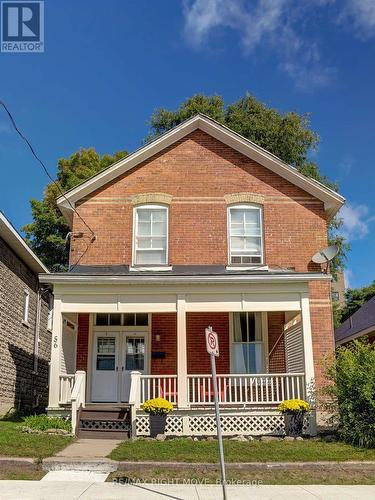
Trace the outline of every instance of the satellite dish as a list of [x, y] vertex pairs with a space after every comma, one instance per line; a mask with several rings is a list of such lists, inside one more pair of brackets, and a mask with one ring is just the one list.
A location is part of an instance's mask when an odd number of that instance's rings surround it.
[[314, 263], [321, 264], [326, 264], [327, 266], [327, 271], [329, 262], [331, 262], [338, 253], [340, 248], [336, 245], [332, 245], [332, 246], [327, 247], [319, 251], [313, 255], [312, 260]]

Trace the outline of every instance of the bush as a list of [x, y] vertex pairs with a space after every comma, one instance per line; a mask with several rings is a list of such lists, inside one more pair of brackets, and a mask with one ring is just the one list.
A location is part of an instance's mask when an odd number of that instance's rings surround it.
[[62, 429], [71, 432], [71, 425], [70, 421], [68, 421], [62, 418], [56, 417], [50, 417], [44, 413], [40, 415], [35, 415], [29, 416], [24, 418], [24, 425], [33, 429], [36, 429], [41, 431], [45, 431], [49, 429]]
[[328, 368], [327, 373], [328, 378], [331, 383], [325, 390], [333, 400], [334, 416], [338, 426], [338, 430], [341, 438], [348, 443], [368, 448], [375, 447], [375, 344], [369, 344], [366, 340], [355, 340], [347, 346], [337, 348], [336, 356]]

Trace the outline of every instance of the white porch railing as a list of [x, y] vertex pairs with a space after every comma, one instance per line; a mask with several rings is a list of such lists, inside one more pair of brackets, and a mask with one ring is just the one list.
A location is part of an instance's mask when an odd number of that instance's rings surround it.
[[145, 401], [152, 398], [161, 397], [166, 399], [172, 403], [173, 405], [177, 405], [177, 375], [140, 375], [140, 402], [141, 404]]
[[71, 395], [74, 384], [75, 379], [75, 375], [73, 374], [60, 374], [59, 379], [59, 404], [70, 404], [71, 402]]
[[[286, 399], [305, 399], [305, 378], [304, 373], [289, 373], [283, 374], [261, 374], [217, 375], [219, 402], [222, 405], [237, 405], [246, 406], [251, 405], [270, 404], [274, 405], [279, 403]], [[188, 375], [188, 393], [189, 405], [193, 406], [206, 405], [210, 405], [214, 403], [213, 387], [211, 375]]]
[[77, 423], [78, 412], [81, 406], [85, 406], [86, 381], [86, 375], [85, 371], [77, 371], [75, 375], [75, 380], [71, 396], [71, 401], [72, 405], [71, 409], [72, 413], [71, 420], [72, 429], [72, 433], [75, 434]]
[[[286, 399], [305, 399], [306, 394], [305, 379], [304, 373], [281, 373], [277, 374], [232, 374], [218, 375], [218, 387], [219, 401], [221, 405], [245, 407], [259, 405], [276, 405]], [[142, 375], [138, 372], [132, 372], [132, 378], [129, 403], [137, 409], [148, 399], [162, 396], [176, 406], [178, 406], [177, 375]], [[208, 374], [198, 375], [187, 375], [188, 403], [189, 407], [205, 406], [214, 405], [212, 376]]]

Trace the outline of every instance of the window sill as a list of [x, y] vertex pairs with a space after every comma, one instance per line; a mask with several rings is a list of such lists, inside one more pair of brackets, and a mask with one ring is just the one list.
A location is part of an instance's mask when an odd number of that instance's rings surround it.
[[25, 327], [30, 328], [30, 326], [29, 322], [22, 320], [22, 323]]
[[264, 265], [258, 264], [260, 265], [228, 265], [226, 266], [226, 270], [237, 271], [247, 271], [251, 270], [251, 271], [255, 270], [262, 271], [268, 271], [269, 269], [268, 265]]
[[131, 266], [129, 267], [129, 271], [134, 272], [144, 272], [151, 271], [153, 272], [158, 271], [156, 272], [162, 271], [160, 272], [166, 271], [170, 271], [174, 268], [171, 266], [166, 266], [168, 265], [162, 266], [158, 266], [154, 265], [156, 266]]

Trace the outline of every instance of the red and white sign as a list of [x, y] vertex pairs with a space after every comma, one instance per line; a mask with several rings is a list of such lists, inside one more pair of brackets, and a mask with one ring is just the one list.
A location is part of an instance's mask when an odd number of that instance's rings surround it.
[[219, 356], [219, 347], [218, 336], [216, 332], [212, 331], [212, 327], [211, 329], [210, 327], [205, 329], [206, 341], [206, 347], [208, 354], [212, 354], [217, 357]]

